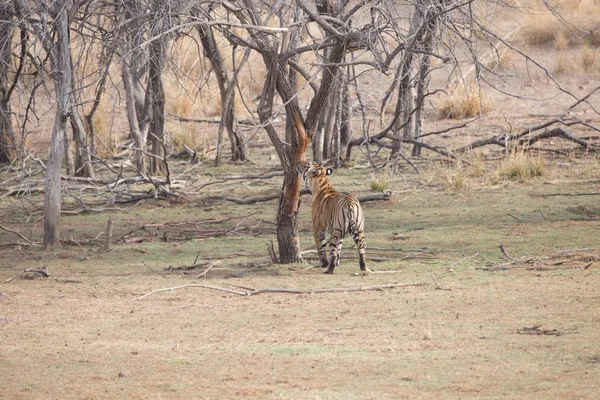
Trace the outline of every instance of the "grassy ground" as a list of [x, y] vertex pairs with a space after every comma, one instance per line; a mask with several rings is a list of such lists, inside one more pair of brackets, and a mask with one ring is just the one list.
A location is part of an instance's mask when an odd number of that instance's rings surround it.
[[[381, 272], [360, 277], [354, 249], [345, 249], [341, 267], [330, 277], [305, 264], [270, 265], [265, 247], [274, 237], [275, 201], [247, 206], [202, 201], [203, 195], [226, 192], [242, 196], [278, 190], [279, 178], [241, 185], [238, 181], [214, 185], [184, 202], [149, 201], [111, 212], [115, 242], [109, 251], [100, 250], [103, 238], [93, 239], [105, 228], [107, 213], [64, 216], [62, 231], [69, 244], [51, 253], [32, 246], [0, 247], [0, 281], [4, 282], [26, 268], [47, 267], [50, 277], [32, 280], [16, 279], [0, 284], [1, 398], [357, 398], [529, 398], [596, 399], [600, 394], [600, 316], [600, 273], [598, 231], [598, 160], [590, 157], [576, 160], [549, 160], [544, 175], [523, 183], [507, 180], [492, 185], [495, 167], [490, 163], [482, 177], [467, 176], [467, 185], [457, 189], [452, 183], [457, 169], [431, 166], [418, 173], [403, 171], [390, 175], [391, 201], [365, 203], [370, 269]], [[429, 285], [370, 291], [312, 294], [265, 293], [248, 297], [197, 287], [187, 287], [135, 299], [156, 289], [201, 283], [228, 289], [261, 288], [314, 289], [380, 285], [398, 282], [425, 282]], [[41, 237], [40, 221], [18, 201], [4, 198], [1, 224], [36, 241]], [[370, 170], [358, 168], [337, 170], [332, 177], [335, 186], [361, 194], [369, 193]], [[309, 198], [305, 196], [301, 208], [301, 237], [303, 248], [313, 247], [309, 215]], [[203, 268], [185, 272], [167, 268], [189, 265], [196, 263], [219, 262], [202, 278], [194, 278]], [[211, 170], [213, 176], [197, 175], [197, 180], [217, 180], [231, 165]], [[16, 243], [17, 235], [1, 231], [0, 244]], [[257, 166], [246, 165], [242, 173], [260, 172]], [[500, 254], [499, 245], [503, 244], [513, 261]]]

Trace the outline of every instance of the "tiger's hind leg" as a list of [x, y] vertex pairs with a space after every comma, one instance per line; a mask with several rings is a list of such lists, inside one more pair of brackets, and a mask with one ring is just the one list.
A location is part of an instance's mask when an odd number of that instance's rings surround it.
[[364, 235], [365, 234], [361, 231], [356, 230], [352, 232], [353, 239], [358, 249], [359, 262], [360, 270], [366, 272], [371, 272], [366, 266], [366, 262], [365, 258], [366, 252], [366, 241]]
[[340, 260], [340, 255], [343, 242], [343, 238], [341, 236], [341, 232], [335, 229], [331, 236], [329, 243], [330, 253], [329, 264], [327, 270], [323, 273], [328, 274], [333, 274], [335, 267], [339, 266]]
[[323, 268], [328, 267], [328, 261], [326, 248], [328, 242], [326, 238], [326, 231], [322, 231], [318, 232], [314, 232], [314, 237], [316, 245], [318, 250], [319, 260], [319, 266]]

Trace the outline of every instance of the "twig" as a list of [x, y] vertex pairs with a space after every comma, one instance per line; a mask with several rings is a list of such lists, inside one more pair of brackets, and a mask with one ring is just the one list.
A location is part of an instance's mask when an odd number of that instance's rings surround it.
[[157, 289], [135, 299], [133, 300], [140, 300], [152, 294], [165, 291], [171, 291], [182, 288], [197, 287], [221, 291], [242, 296], [249, 296], [266, 293], [295, 294], [312, 294], [329, 293], [350, 292], [376, 290], [388, 289], [401, 287], [418, 286], [424, 286], [432, 284], [428, 282], [411, 282], [409, 283], [393, 283], [380, 285], [337, 288], [332, 288], [305, 290], [273, 288], [259, 289], [251, 289], [243, 291], [238, 291], [215, 286], [199, 284], [192, 284], [182, 285], [170, 288]]
[[435, 285], [435, 289], [438, 290], [450, 290], [452, 289], [444, 288], [440, 287], [440, 286], [437, 282], [436, 278], [434, 274], [431, 274], [432, 278]]
[[195, 278], [199, 278], [203, 276], [204, 276], [218, 264], [221, 262], [219, 261], [215, 261], [217, 262], [210, 262], [206, 269], [202, 272], [194, 277]]
[[226, 178], [221, 180], [209, 182], [199, 186], [194, 190], [200, 190], [207, 186], [217, 184], [223, 183], [234, 180], [246, 180], [265, 179], [269, 179], [275, 177], [283, 176], [283, 172], [279, 171], [275, 171], [277, 172], [266, 173], [262, 175], [235, 176], [234, 177]]
[[451, 272], [453, 272], [454, 267], [459, 264], [466, 260], [477, 257], [480, 253], [478, 252], [470, 256], [462, 258], [462, 259], [452, 264], [451, 265], [448, 271]]
[[277, 264], [280, 262], [279, 261], [275, 252], [274, 245], [273, 241], [271, 240], [267, 247], [268, 254], [270, 258], [272, 264]]

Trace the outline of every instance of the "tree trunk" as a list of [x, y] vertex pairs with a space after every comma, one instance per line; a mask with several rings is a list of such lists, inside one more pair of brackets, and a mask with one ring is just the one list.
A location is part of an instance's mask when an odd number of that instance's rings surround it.
[[149, 125], [149, 97], [146, 92], [147, 85], [145, 82], [147, 78], [148, 62], [147, 52], [142, 49], [141, 44], [145, 37], [144, 16], [148, 8], [139, 0], [125, 0], [119, 10], [121, 15], [123, 15], [125, 30], [122, 48], [123, 54], [121, 61], [121, 72], [125, 90], [126, 104], [130, 135], [135, 147], [135, 161], [137, 170], [144, 175], [147, 171], [147, 163], [146, 156]]
[[128, 63], [128, 57], [124, 57], [122, 61], [122, 77], [125, 89], [127, 116], [129, 125], [130, 135], [133, 140], [135, 148], [135, 157], [136, 167], [140, 173], [144, 174], [146, 171], [146, 156], [145, 158], [146, 142], [147, 138], [143, 131], [140, 130], [139, 121], [136, 105], [136, 101], [134, 93], [134, 88], [133, 79], [130, 72], [131, 68]]
[[[88, 143], [88, 136], [82, 119], [76, 106], [71, 101], [70, 106], [69, 117], [71, 124], [71, 128], [75, 151], [74, 166], [73, 175], [78, 176], [94, 178], [95, 174], [92, 165], [92, 161], [90, 153], [90, 149]], [[72, 55], [70, 58], [72, 75], [71, 80], [72, 86], [71, 91], [73, 98], [78, 91], [75, 86], [75, 74], [73, 68]]]
[[[280, 78], [283, 71], [278, 70], [277, 58], [270, 59], [264, 54], [268, 72], [258, 108], [258, 112], [260, 120], [271, 140], [279, 157], [284, 170], [284, 181], [278, 207], [276, 220], [277, 236], [279, 252], [279, 262], [284, 263], [301, 262], [299, 236], [297, 219], [300, 202], [300, 187], [301, 183], [300, 176], [296, 168], [304, 159], [308, 143], [308, 139], [297, 103], [290, 105], [288, 109], [287, 119], [290, 126], [290, 132], [291, 136], [290, 147], [285, 146], [271, 123], [273, 100], [277, 86], [283, 99], [290, 99], [290, 89], [285, 79]], [[288, 105], [294, 102], [290, 100]]]
[[15, 142], [12, 126], [10, 98], [11, 85], [8, 80], [8, 73], [11, 63], [12, 36], [13, 28], [13, 15], [8, 5], [1, 5], [0, 8], [0, 164], [12, 161]]
[[56, 97], [56, 115], [52, 135], [52, 142], [47, 164], [45, 188], [44, 219], [44, 228], [43, 249], [60, 247], [60, 233], [59, 229], [61, 208], [61, 187], [60, 174], [64, 145], [64, 140], [71, 99], [72, 77], [70, 54], [68, 10], [64, 4], [53, 14], [53, 22], [56, 35], [56, 41], [50, 50], [50, 57], [53, 73]]
[[152, 117], [150, 127], [150, 133], [151, 151], [153, 155], [151, 162], [151, 173], [158, 174], [163, 170], [163, 160], [166, 155], [163, 146], [165, 141], [164, 130], [165, 115], [164, 111], [165, 101], [165, 94], [162, 79], [162, 73], [165, 60], [166, 50], [166, 40], [162, 37], [151, 42], [150, 47], [149, 81], [148, 88], [150, 103], [150, 113]]
[[94, 178], [95, 176], [94, 170], [92, 165], [92, 161], [85, 128], [82, 119], [74, 106], [71, 106], [70, 117], [71, 124], [75, 146], [75, 176], [78, 176]]
[[352, 115], [351, 110], [350, 97], [350, 93], [348, 88], [349, 82], [349, 77], [350, 75], [349, 70], [345, 75], [342, 83], [341, 112], [340, 140], [340, 154], [346, 154], [347, 150], [348, 142], [349, 144], [352, 135], [351, 120]]
[[71, 132], [66, 128], [63, 135], [64, 155], [64, 160], [66, 171], [66, 176], [75, 176], [75, 163], [73, 154], [71, 150], [72, 136]]
[[300, 250], [301, 252], [298, 230], [298, 216], [300, 204], [300, 200], [299, 195], [301, 182], [297, 170], [291, 169], [284, 174], [284, 179], [279, 204], [276, 221], [277, 225], [277, 238], [279, 250], [279, 259], [281, 263], [288, 263], [301, 262]]
[[[432, 52], [437, 22], [437, 18], [431, 18], [430, 13], [438, 11], [428, 8], [429, 1], [424, 4], [418, 4], [415, 18], [419, 19], [421, 24], [426, 23], [425, 30], [419, 46], [423, 51], [420, 60], [416, 93], [415, 130], [415, 137], [419, 136], [423, 133], [424, 119], [423, 105], [424, 106], [425, 93], [429, 83], [430, 61], [431, 56], [428, 54]], [[413, 156], [420, 156], [421, 145], [415, 144], [412, 153]], [[420, 141], [423, 139], [416, 139]]]

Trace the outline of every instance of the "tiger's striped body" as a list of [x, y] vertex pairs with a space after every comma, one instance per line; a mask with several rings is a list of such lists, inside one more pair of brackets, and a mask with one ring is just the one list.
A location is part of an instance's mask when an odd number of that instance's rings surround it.
[[[364, 235], [364, 216], [362, 208], [357, 198], [350, 194], [338, 193], [325, 176], [331, 174], [331, 169], [326, 169], [314, 162], [308, 161], [301, 170], [305, 181], [312, 194], [312, 218], [314, 238], [317, 245], [321, 267], [327, 267], [326, 273], [331, 274], [339, 263], [340, 253], [344, 237], [350, 233], [358, 249], [359, 263], [361, 271], [367, 271], [365, 259], [366, 249], [366, 243]], [[326, 247], [329, 242], [330, 256], [328, 261]], [[329, 241], [325, 238], [328, 231], [330, 235]]]

